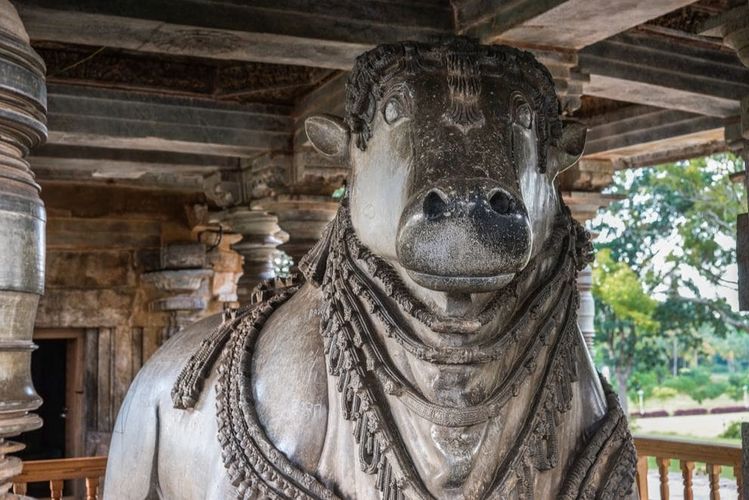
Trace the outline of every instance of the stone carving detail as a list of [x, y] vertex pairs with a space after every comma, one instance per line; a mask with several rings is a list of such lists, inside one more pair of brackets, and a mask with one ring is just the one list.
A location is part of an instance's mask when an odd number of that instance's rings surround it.
[[244, 257], [243, 273], [239, 280], [237, 293], [241, 302], [245, 302], [249, 299], [253, 289], [258, 283], [274, 277], [273, 259], [281, 255], [281, 250], [276, 250], [278, 246], [288, 241], [289, 235], [279, 227], [277, 217], [266, 212], [250, 209], [246, 207], [234, 207], [218, 214], [214, 217], [223, 225], [235, 232], [242, 235], [242, 240], [231, 247]]
[[[433, 45], [410, 43], [381, 46], [359, 58], [349, 80], [346, 121], [327, 115], [312, 115], [305, 124], [310, 141], [324, 156], [352, 164], [349, 191], [317, 243], [299, 263], [300, 276], [282, 285], [261, 284], [251, 305], [185, 331], [147, 365], [128, 397], [140, 411], [123, 411], [117, 422], [122, 431], [113, 441], [106, 497], [133, 498], [179, 490], [181, 497], [415, 499], [452, 498], [633, 498], [635, 451], [616, 397], [594, 370], [577, 323], [577, 273], [592, 261], [590, 235], [572, 219], [554, 184], [557, 174], [574, 163], [582, 153], [585, 128], [560, 121], [552, 76], [528, 54], [502, 46], [485, 46], [460, 38]], [[147, 464], [128, 474], [142, 477], [147, 484], [136, 488], [119, 470], [131, 463], [143, 464], [142, 449], [160, 454], [158, 474]], [[212, 465], [220, 455], [225, 469], [185, 488], [183, 478]], [[170, 394], [149, 385], [168, 376], [175, 381]], [[217, 430], [218, 440], [195, 435], [196, 428], [210, 425]], [[192, 453], [189, 463], [167, 452], [173, 442], [182, 454]], [[257, 208], [277, 213], [283, 229], [282, 211], [263, 205]], [[157, 432], [158, 442], [140, 439]], [[281, 200], [293, 208], [296, 199]]]
[[169, 322], [163, 333], [163, 341], [183, 330], [186, 326], [205, 316], [222, 311], [226, 306], [233, 307], [237, 301], [237, 282], [242, 273], [242, 256], [230, 248], [242, 237], [238, 234], [207, 230], [205, 226], [198, 225], [197, 229], [199, 242], [172, 243], [154, 251], [142, 252], [141, 258], [145, 271], [141, 276], [142, 281], [150, 285], [155, 292], [148, 307], [153, 311], [168, 313]]

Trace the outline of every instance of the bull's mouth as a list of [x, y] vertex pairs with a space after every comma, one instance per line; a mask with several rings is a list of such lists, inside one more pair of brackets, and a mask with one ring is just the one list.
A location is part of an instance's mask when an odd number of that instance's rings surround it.
[[449, 276], [432, 274], [406, 269], [406, 271], [413, 281], [420, 286], [436, 291], [452, 293], [478, 293], [495, 291], [500, 289], [510, 283], [515, 276], [515, 273], [504, 273], [491, 276]]

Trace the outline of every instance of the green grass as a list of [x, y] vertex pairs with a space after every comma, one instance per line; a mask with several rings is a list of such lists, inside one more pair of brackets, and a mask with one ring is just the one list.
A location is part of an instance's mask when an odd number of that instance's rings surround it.
[[[700, 407], [710, 408], [712, 407], [741, 405], [744, 401], [738, 401], [731, 399], [728, 395], [724, 394], [717, 398], [703, 401], [700, 405], [688, 396], [683, 394], [680, 394], [673, 398], [662, 401], [651, 398], [644, 401], [644, 407], [645, 411], [665, 409], [672, 412], [676, 409], [680, 409]], [[630, 400], [629, 407], [631, 412], [636, 412], [639, 408], [639, 402]]]

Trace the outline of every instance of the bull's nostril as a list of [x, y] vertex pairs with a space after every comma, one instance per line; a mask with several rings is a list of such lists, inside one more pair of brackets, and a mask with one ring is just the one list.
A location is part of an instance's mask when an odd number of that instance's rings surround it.
[[507, 214], [515, 210], [516, 206], [515, 202], [509, 195], [502, 191], [498, 190], [490, 197], [489, 202], [492, 209], [496, 212], [502, 215]]
[[425, 216], [429, 221], [443, 216], [447, 210], [447, 203], [445, 195], [436, 190], [431, 190], [426, 196], [423, 203], [423, 211]]

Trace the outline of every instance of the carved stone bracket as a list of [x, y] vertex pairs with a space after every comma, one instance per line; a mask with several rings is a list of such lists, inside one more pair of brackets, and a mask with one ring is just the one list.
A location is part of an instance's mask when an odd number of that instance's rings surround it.
[[278, 224], [289, 236], [288, 241], [279, 247], [294, 259], [294, 263], [298, 264], [301, 258], [319, 239], [325, 226], [334, 218], [339, 204], [329, 197], [308, 195], [279, 195], [274, 197], [266, 198], [254, 202], [250, 205], [254, 210], [265, 211], [278, 216]]
[[286, 153], [267, 153], [252, 159], [241, 159], [243, 201], [271, 196], [277, 192], [285, 190], [291, 182], [292, 156]]
[[226, 173], [215, 173], [206, 177], [203, 182], [203, 190], [208, 200], [209, 200], [219, 207], [226, 207], [238, 202], [241, 197], [241, 188], [239, 183], [233, 180], [229, 180]]
[[576, 165], [560, 174], [558, 180], [561, 190], [567, 190], [592, 191], [599, 192], [604, 188], [610, 185], [613, 179], [614, 171], [614, 166], [613, 162], [606, 160], [582, 159]]
[[607, 207], [611, 203], [621, 198], [621, 196], [609, 194], [603, 194], [599, 192], [591, 191], [566, 191], [562, 190], [562, 197], [570, 210], [574, 219], [583, 224], [587, 221], [592, 219], [596, 216], [598, 209]]
[[243, 257], [232, 247], [242, 239], [242, 234], [229, 232], [219, 229], [219, 231], [211, 230], [200, 232], [199, 240], [207, 245], [207, 263], [213, 273], [210, 282], [210, 302], [209, 313], [217, 312], [227, 306], [235, 306], [238, 299], [237, 284], [243, 272]]
[[[724, 44], [734, 50], [743, 64], [749, 68], [749, 2], [744, 5], [730, 10], [706, 21], [702, 31], [702, 35], [721, 37]], [[747, 178], [749, 173], [749, 94], [741, 100], [740, 113], [738, 119], [729, 121], [725, 129], [725, 139], [728, 146], [741, 155], [744, 161], [744, 177], [745, 187], [749, 187], [749, 182]], [[739, 301], [739, 310], [749, 310], [749, 214], [740, 214], [737, 223], [737, 250]]]
[[739, 58], [745, 66], [749, 67], [749, 1], [744, 6], [737, 7], [706, 21], [701, 34], [708, 36], [717, 36], [722, 38], [725, 45], [735, 50]]
[[211, 216], [228, 229], [241, 235], [243, 239], [231, 247], [244, 258], [243, 267], [243, 274], [237, 285], [237, 292], [240, 302], [245, 302], [249, 300], [253, 288], [261, 281], [274, 277], [273, 264], [273, 259], [282, 253], [276, 248], [289, 240], [289, 235], [279, 227], [277, 216], [265, 212], [251, 209], [247, 207], [235, 207]]
[[6, 0], [0, 0], [0, 126], [2, 130], [0, 137], [0, 497], [4, 497], [11, 485], [10, 479], [22, 471], [21, 460], [5, 455], [21, 450], [25, 446], [5, 439], [41, 427], [42, 420], [31, 412], [43, 403], [33, 388], [30, 369], [31, 355], [35, 347], [32, 338], [38, 302], [44, 290], [45, 246], [45, 209], [39, 194], [39, 188], [26, 158], [30, 149], [44, 141], [47, 137], [45, 70], [43, 60], [30, 48], [28, 36], [14, 7]]
[[569, 114], [580, 108], [583, 91], [583, 84], [588, 81], [588, 76], [577, 70], [578, 57], [576, 53], [571, 51], [557, 51], [531, 48], [530, 50], [542, 64], [544, 64], [550, 72], [553, 78], [557, 94], [559, 98], [563, 113]]

